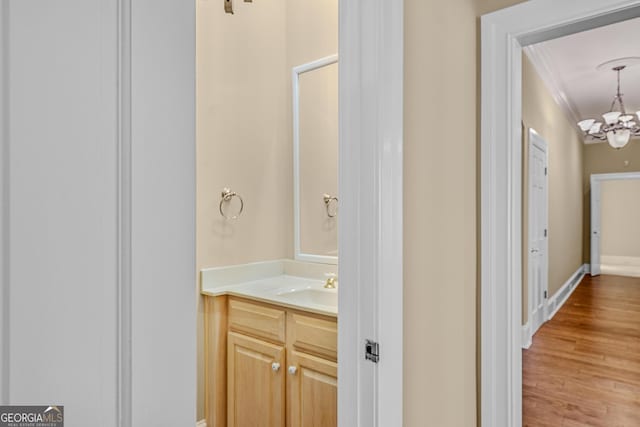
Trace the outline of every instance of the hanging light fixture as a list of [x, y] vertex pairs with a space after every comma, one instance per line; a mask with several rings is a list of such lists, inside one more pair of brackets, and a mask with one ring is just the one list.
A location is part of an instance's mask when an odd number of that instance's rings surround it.
[[[635, 116], [626, 112], [620, 88], [620, 72], [627, 67], [624, 65], [618, 65], [611, 69], [617, 73], [617, 92], [611, 105], [610, 111], [602, 115], [604, 122], [600, 122], [593, 119], [588, 119], [578, 122], [578, 125], [588, 138], [596, 139], [608, 142], [611, 147], [619, 149], [627, 145], [632, 136], [640, 136], [640, 127], [635, 120], [637, 118], [640, 123], [640, 111], [636, 112]], [[617, 103], [619, 108], [615, 109]]]

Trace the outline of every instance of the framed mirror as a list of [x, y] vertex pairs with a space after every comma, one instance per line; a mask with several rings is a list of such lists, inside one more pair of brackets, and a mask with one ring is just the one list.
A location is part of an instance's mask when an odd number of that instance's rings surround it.
[[292, 71], [293, 95], [293, 134], [294, 240], [295, 260], [337, 264], [339, 202], [338, 187], [338, 55], [333, 55], [309, 63], [294, 67]]

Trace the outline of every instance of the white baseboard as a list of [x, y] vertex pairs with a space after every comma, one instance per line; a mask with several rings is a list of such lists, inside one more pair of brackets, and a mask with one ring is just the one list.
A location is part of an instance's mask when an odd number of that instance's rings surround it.
[[522, 348], [525, 349], [529, 349], [532, 344], [532, 336], [531, 331], [530, 324], [528, 321], [526, 324], [522, 326]]
[[206, 420], [202, 419], [204, 420], [197, 421], [196, 426], [197, 427], [207, 427], [207, 423]]
[[547, 302], [547, 312], [550, 313], [547, 319], [547, 321], [554, 317], [557, 312], [567, 300], [584, 277], [587, 272], [591, 270], [588, 264], [582, 264], [576, 271]]
[[601, 255], [601, 274], [605, 274], [636, 277], [640, 277], [640, 257], [612, 256]]

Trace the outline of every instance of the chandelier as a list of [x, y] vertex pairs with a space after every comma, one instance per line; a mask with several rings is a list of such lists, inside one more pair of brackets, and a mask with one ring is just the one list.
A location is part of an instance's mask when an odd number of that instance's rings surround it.
[[[640, 128], [635, 120], [636, 116], [640, 119], [640, 111], [636, 112], [635, 116], [626, 112], [620, 88], [620, 72], [627, 67], [624, 65], [619, 65], [611, 69], [617, 73], [617, 92], [614, 98], [609, 111], [602, 115], [604, 123], [592, 119], [588, 119], [578, 122], [578, 125], [587, 138], [595, 139], [608, 142], [611, 147], [618, 149], [626, 146], [632, 136], [640, 136]], [[619, 108], [615, 109], [617, 103]]]

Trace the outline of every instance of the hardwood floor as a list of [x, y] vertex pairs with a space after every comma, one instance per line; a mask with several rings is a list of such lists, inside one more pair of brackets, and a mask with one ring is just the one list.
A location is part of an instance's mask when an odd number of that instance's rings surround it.
[[533, 338], [533, 345], [527, 350], [523, 350], [523, 426], [575, 427], [579, 426], [626, 427], [640, 427], [640, 279], [615, 276], [601, 276], [593, 278], [586, 276], [554, 318], [542, 326]]

